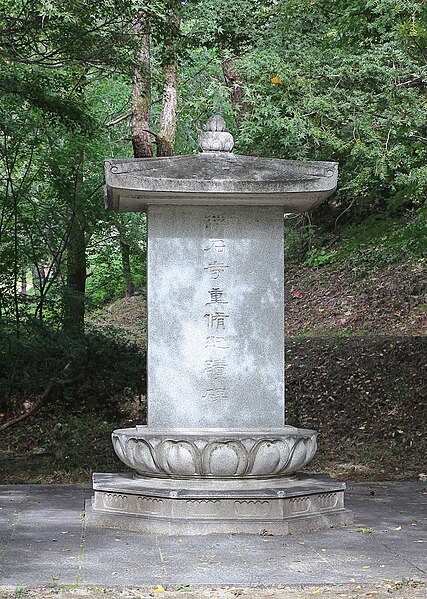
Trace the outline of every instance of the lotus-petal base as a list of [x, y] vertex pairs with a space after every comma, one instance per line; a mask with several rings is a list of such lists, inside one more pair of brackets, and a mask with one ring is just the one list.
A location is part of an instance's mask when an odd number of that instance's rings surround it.
[[237, 430], [233, 429], [156, 429], [144, 425], [133, 428], [115, 430], [112, 434], [114, 450], [123, 463], [144, 477], [187, 479], [225, 479], [229, 480], [262, 479], [288, 476], [306, 466], [314, 456], [317, 448], [316, 441], [317, 433], [313, 430], [300, 429], [290, 426], [262, 430], [258, 429]]

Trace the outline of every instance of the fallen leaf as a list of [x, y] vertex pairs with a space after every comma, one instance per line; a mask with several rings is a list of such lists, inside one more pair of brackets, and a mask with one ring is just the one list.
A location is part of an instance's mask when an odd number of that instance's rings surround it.
[[400, 531], [402, 527], [401, 526], [397, 526], [399, 527], [394, 528], [394, 530], [399, 531]]
[[271, 82], [275, 84], [281, 84], [283, 83], [280, 78], [277, 75], [271, 79]]
[[370, 534], [374, 532], [374, 529], [373, 529], [369, 527], [359, 527], [357, 530], [357, 532], [360, 532], [366, 534]]
[[157, 585], [155, 589], [153, 589], [153, 592], [156, 593], [160, 593], [165, 592], [165, 588], [161, 585], [159, 585], [161, 584]]
[[364, 569], [368, 569], [372, 566], [368, 565], [365, 565], [361, 567]]
[[319, 589], [317, 589], [312, 592], [313, 595], [321, 593], [321, 590]]

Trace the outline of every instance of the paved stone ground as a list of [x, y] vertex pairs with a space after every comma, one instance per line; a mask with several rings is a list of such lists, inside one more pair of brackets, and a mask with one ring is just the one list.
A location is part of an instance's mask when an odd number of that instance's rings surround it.
[[[221, 599], [241, 595], [246, 599], [257, 596], [286, 597], [285, 588], [293, 588], [293, 598], [320, 594], [329, 598], [330, 585], [335, 585], [336, 597], [357, 596], [359, 586], [366, 596], [379, 597], [383, 590], [397, 597], [427, 597], [427, 588], [422, 584], [408, 590], [407, 581], [427, 582], [426, 484], [414, 482], [390, 483], [358, 483], [350, 486], [346, 494], [347, 506], [355, 514], [355, 524], [351, 527], [285, 537], [239, 535], [184, 537], [147, 536], [136, 533], [101, 529], [85, 529], [83, 513], [84, 500], [92, 495], [90, 489], [72, 485], [32, 485], [0, 486], [0, 597], [16, 596], [16, 588], [61, 587], [65, 598], [64, 585], [78, 585], [78, 589], [67, 593], [84, 595], [90, 585], [95, 597], [97, 585], [104, 587], [102, 597], [128, 597], [158, 596], [152, 591], [160, 584], [169, 599], [176, 585], [190, 585], [190, 589], [201, 588], [197, 595], [182, 589], [175, 594], [180, 597], [201, 597]], [[251, 587], [271, 587], [253, 595]], [[50, 596], [56, 592], [53, 588], [38, 596]], [[395, 580], [404, 582], [396, 587]], [[112, 596], [104, 588], [109, 586]]]

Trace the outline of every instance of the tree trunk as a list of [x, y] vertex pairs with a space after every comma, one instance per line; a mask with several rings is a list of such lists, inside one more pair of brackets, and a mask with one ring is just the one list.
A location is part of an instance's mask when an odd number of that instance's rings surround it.
[[26, 269], [22, 269], [21, 272], [21, 289], [20, 291], [22, 295], [26, 295], [27, 293], [27, 271]]
[[32, 268], [32, 280], [34, 289], [40, 291], [43, 287], [43, 285], [45, 281], [46, 275], [44, 266], [42, 263], [38, 263], [37, 265]]
[[137, 58], [138, 62], [134, 75], [134, 83], [132, 97], [132, 109], [131, 128], [134, 157], [137, 158], [152, 157], [152, 150], [150, 128], [151, 86], [150, 63], [150, 44], [149, 21], [148, 15], [144, 12], [141, 12], [135, 26], [135, 28], [141, 40], [141, 47]]
[[235, 65], [236, 57], [223, 58], [222, 64], [222, 68], [226, 84], [230, 91], [232, 104], [235, 117], [235, 123], [238, 128], [244, 118], [244, 114], [247, 108], [247, 103], [244, 99], [244, 90], [243, 86], [244, 80], [238, 72]]
[[175, 59], [173, 62], [165, 67], [165, 80], [163, 92], [162, 107], [160, 118], [160, 125], [158, 137], [157, 156], [172, 156], [174, 151], [174, 145], [176, 132], [178, 97], [177, 72], [177, 67]]
[[121, 252], [123, 273], [125, 286], [125, 294], [126, 298], [134, 297], [135, 290], [132, 276], [131, 272], [130, 259], [130, 245], [120, 239], [120, 248]]
[[[85, 302], [85, 290], [87, 274], [86, 255], [85, 222], [83, 206], [79, 202], [77, 197], [73, 211], [67, 250], [67, 287], [64, 299], [64, 316], [63, 327], [66, 332], [73, 334], [82, 334], [84, 330]], [[78, 189], [82, 183], [83, 151], [80, 151], [80, 162], [75, 182], [75, 196], [78, 196]]]

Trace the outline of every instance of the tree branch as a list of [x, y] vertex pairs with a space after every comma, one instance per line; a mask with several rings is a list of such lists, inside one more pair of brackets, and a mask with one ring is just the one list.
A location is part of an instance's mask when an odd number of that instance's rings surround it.
[[115, 125], [123, 121], [132, 116], [132, 111], [128, 111], [128, 112], [106, 123], [106, 127], [110, 127]]
[[[57, 387], [61, 385], [68, 384], [74, 382], [79, 379], [83, 375], [79, 374], [73, 379], [67, 381], [55, 379], [50, 380], [42, 394], [28, 410], [22, 414], [0, 425], [0, 432], [1, 432], [20, 422], [26, 419], [39, 409], [48, 398], [52, 391]], [[62, 371], [60, 375], [64, 375], [68, 369], [70, 365], [68, 362]]]

